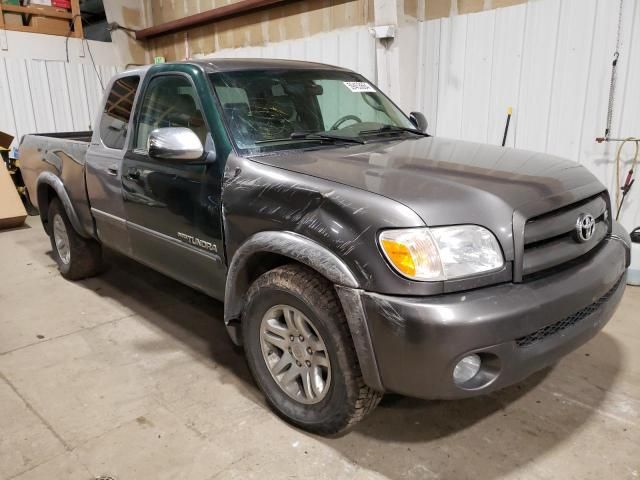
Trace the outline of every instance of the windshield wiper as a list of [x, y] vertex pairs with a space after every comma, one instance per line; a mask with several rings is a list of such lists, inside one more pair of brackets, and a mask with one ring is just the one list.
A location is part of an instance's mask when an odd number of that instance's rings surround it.
[[360, 135], [365, 134], [391, 133], [398, 132], [407, 132], [422, 136], [429, 136], [427, 133], [413, 128], [391, 125], [384, 125], [381, 127], [376, 129], [364, 130], [359, 132]]
[[360, 138], [349, 136], [345, 136], [334, 134], [327, 132], [293, 132], [290, 136], [291, 139], [306, 139], [313, 140], [311, 139], [330, 140], [337, 140], [360, 144], [364, 144], [367, 142]]
[[335, 135], [325, 132], [294, 132], [287, 138], [281, 138], [260, 140], [253, 142], [257, 145], [262, 144], [295, 141], [329, 141], [334, 142], [341, 141], [351, 143], [365, 144], [367, 142], [362, 139], [354, 137], [348, 137], [339, 135]]

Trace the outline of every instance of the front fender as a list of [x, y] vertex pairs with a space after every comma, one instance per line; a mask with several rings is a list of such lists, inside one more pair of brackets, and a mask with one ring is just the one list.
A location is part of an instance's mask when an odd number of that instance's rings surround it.
[[237, 249], [229, 266], [225, 292], [225, 321], [228, 325], [230, 321], [240, 317], [244, 295], [249, 287], [246, 269], [248, 262], [252, 255], [259, 253], [272, 253], [288, 257], [311, 268], [322, 275], [334, 284], [358, 289], [359, 286], [353, 274], [340, 258], [321, 245], [301, 235], [291, 232], [264, 231], [254, 234]]
[[86, 238], [91, 238], [91, 234], [85, 230], [72, 203], [61, 179], [51, 172], [46, 171], [39, 174], [37, 180], [37, 199], [41, 220], [47, 232], [49, 232], [47, 224], [47, 219], [49, 204], [48, 187], [52, 188], [55, 192], [57, 197], [59, 198], [72, 225], [78, 234]]

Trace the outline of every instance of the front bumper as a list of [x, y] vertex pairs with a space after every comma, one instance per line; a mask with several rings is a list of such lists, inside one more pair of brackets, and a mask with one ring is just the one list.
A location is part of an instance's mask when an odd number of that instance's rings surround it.
[[[385, 390], [422, 398], [459, 398], [488, 393], [522, 380], [534, 372], [554, 363], [592, 338], [611, 318], [624, 292], [626, 273], [626, 246], [618, 239], [608, 237], [588, 261], [546, 277], [520, 284], [510, 283], [434, 297], [401, 297], [362, 292], [361, 297], [380, 380]], [[475, 380], [461, 386], [454, 383], [452, 375], [457, 361], [471, 353], [480, 353], [485, 368]]]

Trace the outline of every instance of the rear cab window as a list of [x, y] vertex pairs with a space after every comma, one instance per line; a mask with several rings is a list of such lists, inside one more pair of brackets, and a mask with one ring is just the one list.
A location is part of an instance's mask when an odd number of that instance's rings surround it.
[[100, 125], [100, 136], [103, 143], [106, 147], [119, 150], [124, 148], [130, 118], [136, 93], [140, 82], [140, 78], [137, 74], [117, 79], [113, 84], [108, 96], [102, 115]]

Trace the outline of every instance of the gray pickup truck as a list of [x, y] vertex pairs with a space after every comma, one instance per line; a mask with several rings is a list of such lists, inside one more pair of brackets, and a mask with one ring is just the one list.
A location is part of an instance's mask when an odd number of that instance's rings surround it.
[[94, 132], [24, 136], [19, 153], [26, 185], [40, 215], [62, 275], [74, 281], [100, 272], [103, 248], [113, 249], [224, 302], [226, 326], [234, 343], [243, 346], [252, 374], [272, 408], [286, 420], [313, 433], [334, 434], [352, 426], [374, 408], [385, 391], [425, 398], [458, 398], [484, 394], [517, 382], [561, 358], [594, 336], [611, 317], [623, 294], [630, 257], [630, 236], [612, 219], [609, 195], [604, 186], [581, 165], [548, 155], [428, 136], [424, 116], [416, 112], [407, 116], [370, 82], [353, 71], [320, 64], [290, 61], [220, 59], [159, 65], [126, 71], [110, 81]]

